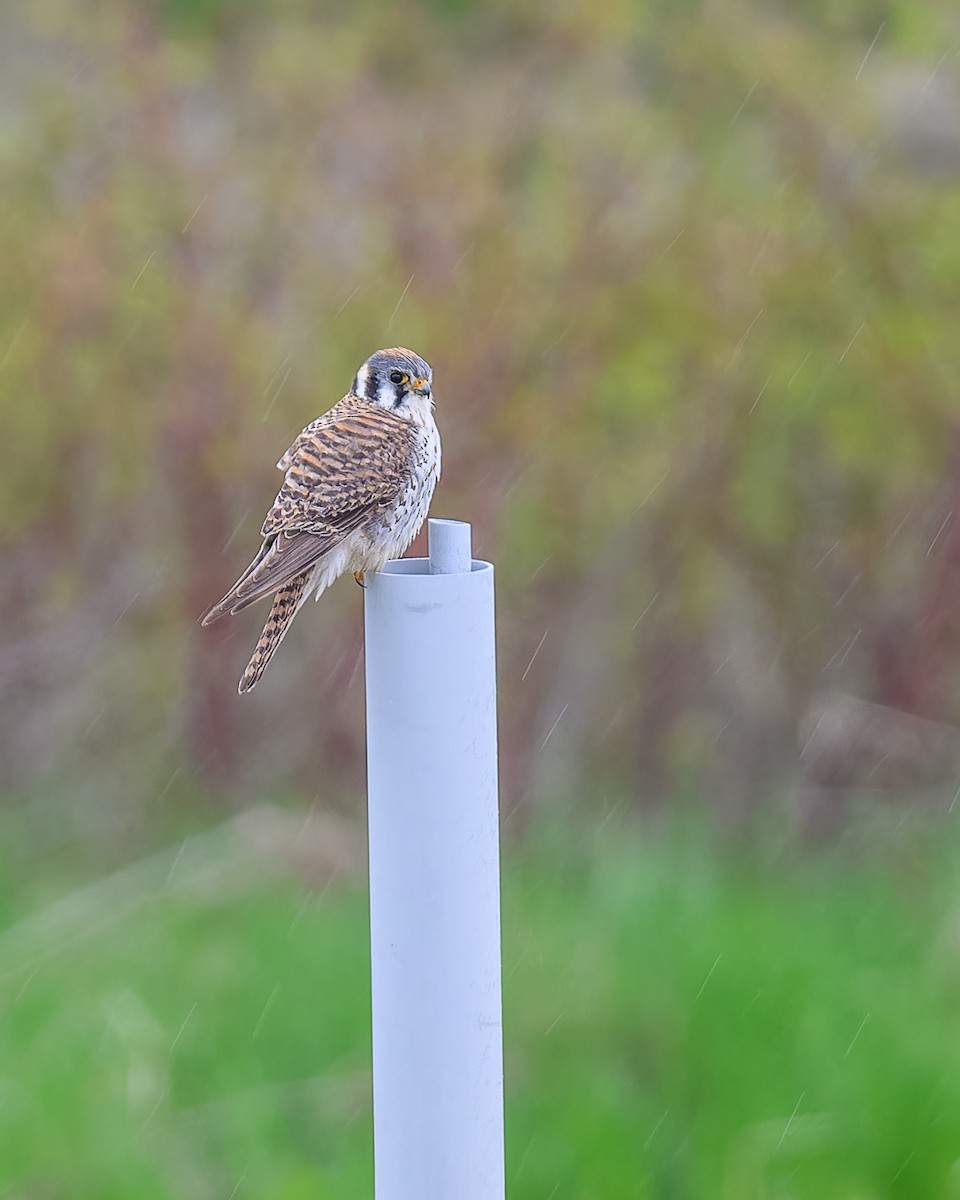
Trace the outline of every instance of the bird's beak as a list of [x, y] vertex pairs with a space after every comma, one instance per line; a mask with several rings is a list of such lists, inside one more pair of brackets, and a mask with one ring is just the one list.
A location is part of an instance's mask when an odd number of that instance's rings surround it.
[[426, 379], [420, 378], [414, 379], [413, 390], [419, 395], [430, 396], [430, 384]]

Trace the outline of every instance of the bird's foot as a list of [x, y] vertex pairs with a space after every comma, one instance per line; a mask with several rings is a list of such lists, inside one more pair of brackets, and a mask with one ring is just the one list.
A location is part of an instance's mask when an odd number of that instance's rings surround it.
[[365, 576], [363, 571], [355, 571], [353, 574], [355, 580], [360, 587], [363, 588], [365, 587], [365, 581], [364, 583]]

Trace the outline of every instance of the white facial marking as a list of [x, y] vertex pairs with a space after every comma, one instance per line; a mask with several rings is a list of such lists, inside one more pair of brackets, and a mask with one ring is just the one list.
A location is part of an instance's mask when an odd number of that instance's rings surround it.
[[367, 386], [369, 379], [369, 366], [365, 362], [359, 369], [357, 373], [357, 386], [356, 390], [358, 395], [362, 396], [366, 396], [367, 392]]
[[388, 377], [384, 377], [379, 380], [377, 400], [379, 404], [386, 408], [393, 408], [397, 400], [397, 391], [396, 386], [390, 381]]

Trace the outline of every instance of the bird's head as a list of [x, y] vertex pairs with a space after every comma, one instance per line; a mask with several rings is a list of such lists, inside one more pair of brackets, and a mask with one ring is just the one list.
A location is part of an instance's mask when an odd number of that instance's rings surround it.
[[369, 402], [410, 418], [428, 413], [432, 407], [432, 369], [428, 363], [410, 350], [403, 348], [391, 348], [375, 351], [360, 368], [354, 380], [353, 393]]

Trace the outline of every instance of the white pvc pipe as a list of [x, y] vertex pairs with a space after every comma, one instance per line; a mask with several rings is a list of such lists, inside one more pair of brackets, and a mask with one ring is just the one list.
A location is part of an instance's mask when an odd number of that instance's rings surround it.
[[431, 519], [428, 524], [429, 542], [429, 571], [430, 575], [445, 574], [458, 574], [470, 572], [472, 564], [471, 537], [471, 528], [468, 523], [445, 519]]
[[430, 560], [400, 560], [367, 577], [365, 595], [375, 1174], [375, 1200], [502, 1200], [504, 1193], [498, 809], [493, 566], [470, 560], [470, 525], [430, 520]]

